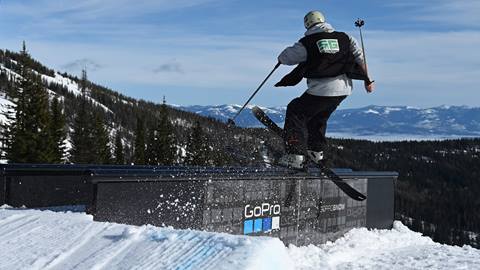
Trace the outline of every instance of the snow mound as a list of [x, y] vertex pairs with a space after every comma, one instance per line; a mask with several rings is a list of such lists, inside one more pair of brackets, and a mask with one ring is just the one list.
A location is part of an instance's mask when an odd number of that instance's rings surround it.
[[296, 264], [296, 269], [413, 269], [478, 269], [480, 262], [480, 251], [469, 246], [459, 247], [444, 245], [433, 242], [431, 238], [425, 237], [418, 233], [410, 230], [400, 222], [396, 221], [392, 230], [368, 230], [364, 228], [354, 229], [333, 243], [329, 242], [319, 247], [314, 246], [300, 247], [289, 246], [289, 255]]
[[79, 212], [57, 212], [1, 207], [0, 212], [0, 269], [222, 269], [226, 270], [245, 269], [259, 269], [263, 270], [276, 269], [459, 269], [473, 269], [480, 265], [480, 250], [469, 247], [454, 247], [439, 244], [410, 230], [399, 222], [395, 223], [393, 230], [380, 230], [354, 229], [337, 241], [318, 246], [297, 247], [293, 246], [285, 247], [279, 239], [264, 237], [251, 237], [168, 228], [160, 228], [152, 226], [133, 226], [93, 221], [92, 216]]

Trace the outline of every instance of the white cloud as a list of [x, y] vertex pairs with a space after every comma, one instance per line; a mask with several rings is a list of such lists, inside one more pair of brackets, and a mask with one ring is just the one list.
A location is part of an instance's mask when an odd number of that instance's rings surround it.
[[83, 59], [79, 59], [71, 61], [61, 66], [61, 68], [66, 70], [70, 72], [74, 72], [77, 73], [83, 69], [86, 69], [90, 71], [96, 71], [102, 68], [103, 66], [95, 61], [91, 59], [85, 58], [81, 58]]
[[401, 1], [389, 1], [386, 5], [403, 9], [402, 16], [404, 20], [412, 20], [435, 23], [438, 26], [462, 26], [471, 29], [476, 29], [480, 28], [480, 1], [474, 0], [425, 0], [419, 1], [403, 0]]
[[184, 72], [182, 65], [179, 62], [175, 61], [171, 61], [160, 65], [156, 67], [152, 70], [155, 73], [179, 73], [183, 74]]
[[373, 31], [365, 33], [367, 54], [369, 65], [373, 78], [377, 80], [378, 92], [369, 98], [367, 105], [373, 103], [391, 105], [413, 105], [421, 107], [434, 106], [443, 104], [479, 106], [480, 97], [478, 90], [478, 78], [480, 78], [480, 71], [478, 67], [478, 59], [480, 44], [480, 32], [476, 31], [452, 32], [409, 32], [397, 31], [393, 32], [379, 31]]
[[470, 82], [472, 78], [468, 78], [467, 73], [474, 72], [480, 72], [476, 67], [478, 64], [477, 56], [480, 45], [480, 32], [476, 31], [452, 32], [397, 32], [374, 31], [366, 33], [367, 56], [369, 56], [381, 66], [379, 72], [385, 73], [388, 80], [401, 81], [401, 77], [395, 76], [400, 72], [409, 72], [409, 77], [427, 81], [434, 79], [443, 83], [448, 83], [452, 78], [465, 77], [463, 81]]
[[160, 25], [156, 23], [149, 22], [145, 18], [160, 18], [175, 10], [184, 10], [185, 8], [201, 6], [220, 0], [139, 0], [135, 1], [127, 0], [33, 0], [21, 1], [5, 0], [0, 9], [0, 22], [4, 21], [7, 24], [15, 24], [15, 30], [10, 35], [21, 35], [27, 32], [30, 37], [46, 39], [59, 38], [69, 38], [80, 37], [86, 39], [106, 40], [110, 38], [125, 38], [129, 32], [134, 35], [158, 33], [171, 30], [171, 25], [178, 25], [178, 21]]
[[[58, 69], [69, 67], [83, 65], [86, 61], [78, 61], [88, 59], [90, 63], [106, 63], [92, 75], [104, 82], [121, 82], [160, 85], [171, 85], [187, 87], [202, 87], [225, 88], [227, 92], [231, 85], [237, 87], [244, 84], [256, 83], [260, 78], [276, 62], [276, 54], [284, 45], [268, 38], [224, 36], [216, 35], [204, 36], [177, 37], [173, 36], [151, 39], [137, 39], [133, 42], [126, 41], [122, 43], [111, 44], [95, 43], [85, 43], [61, 41], [47, 41], [37, 40], [26, 43], [30, 52], [41, 61]], [[180, 71], [182, 72], [152, 72], [160, 67], [164, 71], [167, 63], [169, 71]], [[20, 47], [15, 41], [11, 40], [6, 43], [12, 48]]]
[[79, 20], [98, 19], [105, 16], [104, 20], [114, 17], [130, 17], [139, 16], [143, 14], [164, 12], [172, 10], [201, 5], [212, 2], [217, 0], [138, 0], [134, 1], [128, 0], [84, 0], [80, 1], [76, 0], [51, 0], [19, 1], [5, 0], [2, 7], [6, 13], [20, 15], [26, 15], [37, 18], [47, 18], [50, 16], [57, 16], [66, 17], [72, 20]]
[[430, 11], [424, 15], [419, 17], [421, 19], [434, 22], [439, 22], [445, 25], [452, 24], [460, 24], [469, 27], [474, 27], [478, 29], [480, 26], [480, 1], [474, 0], [457, 0], [453, 1], [444, 1], [436, 5], [434, 4]]

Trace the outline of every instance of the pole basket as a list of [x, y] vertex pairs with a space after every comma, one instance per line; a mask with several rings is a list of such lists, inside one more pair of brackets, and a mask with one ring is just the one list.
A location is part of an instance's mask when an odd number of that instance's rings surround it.
[[355, 26], [360, 28], [365, 25], [365, 24], [364, 20], [360, 19], [359, 19], [355, 22]]

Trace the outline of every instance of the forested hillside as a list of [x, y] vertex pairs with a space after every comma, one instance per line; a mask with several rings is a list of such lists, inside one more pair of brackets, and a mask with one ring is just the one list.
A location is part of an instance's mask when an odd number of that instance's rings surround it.
[[[87, 73], [83, 72], [79, 77], [53, 71], [32, 58], [25, 46], [20, 53], [0, 50], [0, 77], [2, 160], [10, 162], [52, 163], [75, 163], [171, 165], [180, 164], [211, 166], [269, 166], [283, 152], [281, 140], [263, 129], [249, 129], [229, 127], [220, 121], [170, 107], [165, 101], [152, 102], [130, 98], [110, 89], [88, 81]], [[480, 139], [470, 139], [446, 141], [406, 142], [379, 142], [333, 139], [326, 155], [330, 166], [348, 168], [356, 170], [379, 170], [396, 171], [400, 172], [396, 192], [396, 216], [415, 230], [423, 232], [443, 243], [479, 245], [480, 219], [480, 162]]]
[[478, 247], [480, 243], [478, 237], [480, 230], [480, 173], [480, 139], [472, 139], [437, 141], [407, 142], [375, 142], [355, 140], [345, 140], [333, 139], [327, 156], [333, 157], [330, 161], [331, 166], [350, 168], [357, 170], [377, 170], [396, 171], [400, 173], [396, 188], [396, 218], [401, 220], [413, 229], [431, 236], [437, 241], [445, 243], [461, 245], [467, 243]]
[[[5, 99], [18, 104], [19, 96], [22, 92], [22, 83], [26, 83], [27, 79], [21, 76], [25, 69], [42, 77], [37, 78], [30, 76], [33, 80], [40, 80], [51, 101], [55, 98], [59, 98], [66, 120], [65, 130], [68, 136], [67, 147], [72, 141], [77, 117], [83, 113], [87, 114], [85, 121], [93, 127], [85, 127], [93, 132], [95, 123], [103, 125], [109, 136], [108, 145], [112, 153], [111, 159], [89, 158], [81, 160], [98, 163], [168, 165], [186, 162], [195, 165], [246, 165], [251, 164], [262, 158], [261, 152], [268, 148], [262, 145], [260, 141], [271, 141], [262, 139], [266, 135], [264, 131], [228, 127], [224, 124], [212, 118], [202, 117], [192, 113], [179, 110], [166, 105], [165, 101], [152, 102], [130, 98], [107, 88], [88, 81], [86, 71], [80, 78], [64, 73], [60, 74], [44, 66], [32, 58], [25, 49], [21, 53], [0, 50], [0, 91]], [[162, 161], [154, 155], [163, 149], [169, 148], [172, 156], [171, 160]], [[121, 142], [123, 158], [117, 159], [114, 155], [116, 148], [114, 141]], [[71, 152], [66, 147], [63, 162], [71, 162]], [[135, 155], [135, 142], [146, 145]], [[9, 108], [10, 114], [14, 115], [15, 108]]]

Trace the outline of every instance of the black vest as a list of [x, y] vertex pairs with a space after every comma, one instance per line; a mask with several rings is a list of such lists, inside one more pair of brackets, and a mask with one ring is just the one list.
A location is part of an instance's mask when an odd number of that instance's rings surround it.
[[355, 60], [353, 53], [350, 49], [350, 40], [347, 34], [340, 32], [323, 32], [304, 37], [300, 41], [307, 50], [307, 61], [299, 64], [295, 69], [285, 76], [275, 85], [276, 87], [285, 86], [292, 86], [296, 85], [304, 78], [318, 78], [335, 77], [345, 73], [350, 79], [361, 80], [371, 84], [371, 82], [364, 70]]
[[299, 41], [303, 44], [307, 51], [306, 71], [304, 75], [305, 78], [316, 78], [335, 77], [339, 75], [348, 73], [354, 63], [354, 56], [350, 49], [350, 40], [347, 34], [335, 31], [330, 33], [324, 32], [306, 36]]

